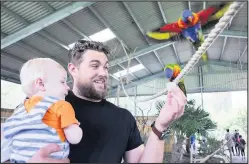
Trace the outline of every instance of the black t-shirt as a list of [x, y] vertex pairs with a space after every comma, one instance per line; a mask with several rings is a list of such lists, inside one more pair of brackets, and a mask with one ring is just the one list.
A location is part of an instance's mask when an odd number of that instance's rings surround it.
[[103, 99], [101, 102], [93, 102], [84, 100], [77, 97], [70, 91], [66, 99], [74, 108], [76, 117], [81, 124], [80, 125], [83, 131], [83, 137], [79, 144], [75, 145], [70, 144], [70, 151], [69, 158], [71, 163], [82, 162], [82, 163], [109, 162], [121, 162], [123, 156], [125, 152], [134, 149], [143, 144], [141, 137], [134, 118], [128, 110], [118, 107], [111, 103]]

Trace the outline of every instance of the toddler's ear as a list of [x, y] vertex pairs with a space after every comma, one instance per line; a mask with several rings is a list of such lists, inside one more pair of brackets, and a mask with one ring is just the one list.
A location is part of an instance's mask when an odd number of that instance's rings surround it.
[[36, 89], [39, 91], [45, 91], [44, 83], [43, 79], [39, 78], [37, 80], [36, 78], [35, 85]]

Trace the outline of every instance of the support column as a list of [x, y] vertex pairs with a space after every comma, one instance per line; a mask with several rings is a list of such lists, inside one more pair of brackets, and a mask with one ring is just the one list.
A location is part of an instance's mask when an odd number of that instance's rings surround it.
[[201, 105], [202, 109], [204, 109], [203, 104], [203, 75], [202, 66], [200, 66], [198, 67], [199, 79], [199, 84], [201, 92]]
[[135, 101], [134, 100], [135, 111], [134, 115], [135, 113], [135, 118], [137, 121], [137, 107], [136, 106], [137, 102], [136, 104], [137, 94], [137, 85], [133, 88], [135, 89], [134, 99]]

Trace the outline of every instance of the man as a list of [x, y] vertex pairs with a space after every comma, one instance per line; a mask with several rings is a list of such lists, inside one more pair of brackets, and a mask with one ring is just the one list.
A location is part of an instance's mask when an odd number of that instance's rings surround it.
[[227, 146], [229, 151], [230, 157], [230, 163], [232, 163], [232, 153], [234, 157], [234, 148], [233, 150], [234, 144], [233, 137], [234, 137], [232, 133], [229, 132], [229, 129], [226, 130], [227, 132], [225, 136], [225, 138], [227, 142]]
[[107, 56], [109, 52], [108, 48], [101, 43], [81, 40], [76, 43], [74, 47], [69, 53], [70, 61], [68, 65], [68, 69], [73, 79], [73, 90], [66, 96], [66, 101], [70, 102], [74, 108], [76, 117], [81, 124], [80, 125], [84, 132], [84, 136], [80, 143], [76, 145], [70, 145], [70, 152], [69, 159], [58, 160], [49, 158], [49, 154], [57, 151], [61, 148], [54, 144], [51, 144], [43, 148], [30, 159], [30, 162], [40, 162], [38, 163], [51, 162], [66, 163], [70, 161], [72, 163], [81, 163], [120, 162], [123, 157], [125, 162], [130, 163], [144, 162], [157, 163], [162, 162], [164, 151], [164, 141], [161, 133], [168, 128], [171, 123], [182, 115], [184, 111], [184, 107], [186, 103], [186, 98], [182, 91], [175, 85], [172, 88], [168, 93], [167, 100], [158, 117], [152, 127], [153, 130], [150, 134], [146, 146], [143, 143], [134, 118], [128, 110], [118, 107], [104, 99], [107, 93], [108, 69], [108, 61]]
[[240, 155], [239, 144], [239, 134], [238, 130], [235, 130], [234, 136], [235, 148], [237, 157], [238, 156]]
[[242, 135], [239, 135], [240, 140], [239, 145], [239, 149], [241, 152], [242, 159], [245, 159], [245, 150], [244, 152], [246, 143], [245, 141], [242, 137]]

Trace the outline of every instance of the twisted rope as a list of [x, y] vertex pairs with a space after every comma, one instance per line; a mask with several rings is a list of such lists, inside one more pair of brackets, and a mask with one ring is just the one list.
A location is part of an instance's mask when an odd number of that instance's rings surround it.
[[[183, 77], [185, 75], [190, 71], [199, 60], [201, 58], [202, 54], [206, 52], [207, 50], [218, 37], [220, 34], [226, 27], [234, 17], [243, 5], [246, 2], [233, 2], [229, 7], [228, 11], [224, 14], [224, 15], [215, 26], [215, 27], [208, 35], [204, 42], [198, 49], [190, 60], [181, 72], [176, 78], [173, 82], [177, 84], [179, 83], [179, 82]], [[152, 100], [164, 94], [167, 94], [167, 88], [150, 97], [139, 100], [136, 100], [136, 102], [143, 102], [147, 101]], [[134, 100], [130, 98], [128, 94], [126, 92], [122, 82], [121, 82], [123, 90], [126, 96], [132, 101], [134, 101]]]

